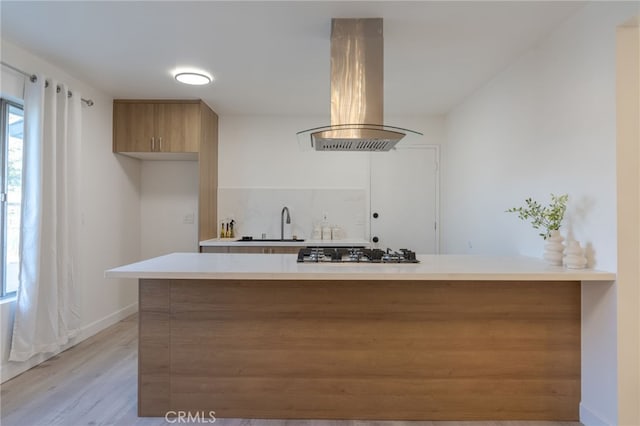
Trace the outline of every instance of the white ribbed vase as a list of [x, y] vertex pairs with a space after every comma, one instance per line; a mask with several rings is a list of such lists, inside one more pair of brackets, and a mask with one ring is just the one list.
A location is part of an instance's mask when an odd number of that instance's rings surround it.
[[579, 242], [574, 240], [567, 242], [567, 247], [564, 253], [565, 254], [564, 261], [567, 268], [574, 269], [581, 269], [585, 268], [587, 264], [587, 260], [585, 256], [584, 251], [581, 247]]
[[544, 247], [544, 258], [549, 264], [561, 266], [562, 265], [564, 248], [563, 242], [564, 240], [559, 231], [560, 230], [552, 230], [550, 237], [547, 238]]

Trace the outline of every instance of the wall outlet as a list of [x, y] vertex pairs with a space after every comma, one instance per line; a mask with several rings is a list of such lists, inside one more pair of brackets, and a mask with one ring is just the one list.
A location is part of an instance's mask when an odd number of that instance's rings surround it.
[[183, 224], [194, 224], [194, 220], [195, 220], [193, 211], [184, 215], [183, 220]]

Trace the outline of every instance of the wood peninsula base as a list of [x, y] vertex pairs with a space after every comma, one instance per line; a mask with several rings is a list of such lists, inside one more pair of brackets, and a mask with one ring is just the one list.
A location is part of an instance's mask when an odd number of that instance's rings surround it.
[[214, 411], [217, 418], [235, 418], [451, 420], [550, 420], [577, 421], [580, 398], [580, 281], [272, 280], [176, 279], [140, 279], [139, 416], [164, 416], [167, 411]]

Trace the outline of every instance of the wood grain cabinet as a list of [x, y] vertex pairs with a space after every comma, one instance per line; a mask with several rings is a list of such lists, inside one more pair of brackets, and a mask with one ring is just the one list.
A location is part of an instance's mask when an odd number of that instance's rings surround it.
[[157, 101], [135, 100], [114, 100], [113, 107], [113, 151], [117, 153], [199, 153], [201, 139], [201, 101]]
[[218, 151], [218, 115], [201, 100], [113, 100], [113, 152], [146, 160], [197, 160], [199, 177], [198, 216], [198, 235], [199, 241], [215, 238], [217, 229], [217, 173]]
[[204, 253], [234, 253], [257, 254], [296, 254], [299, 252], [300, 246], [274, 246], [253, 245], [249, 246], [202, 246], [200, 250]]
[[298, 246], [273, 246], [269, 248], [271, 249], [270, 253], [273, 254], [297, 254], [302, 247]]
[[300, 246], [235, 246], [237, 247], [232, 246], [228, 248], [230, 253], [252, 253], [275, 254], [287, 254], [298, 253]]

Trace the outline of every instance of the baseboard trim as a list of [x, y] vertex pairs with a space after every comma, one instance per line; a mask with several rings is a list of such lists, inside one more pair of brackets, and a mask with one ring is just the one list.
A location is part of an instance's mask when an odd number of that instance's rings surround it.
[[138, 303], [136, 302], [82, 327], [78, 336], [71, 342], [63, 347], [59, 352], [37, 355], [24, 362], [17, 362], [9, 361], [0, 368], [0, 383], [3, 383], [55, 356], [107, 328], [113, 325], [138, 311]]
[[588, 408], [581, 402], [579, 408], [579, 418], [581, 423], [586, 426], [614, 426], [614, 424], [606, 421], [592, 410]]
[[78, 341], [73, 344], [76, 344], [85, 339], [94, 335], [112, 325], [137, 312], [138, 310], [138, 303], [136, 302], [119, 310], [81, 328]]

